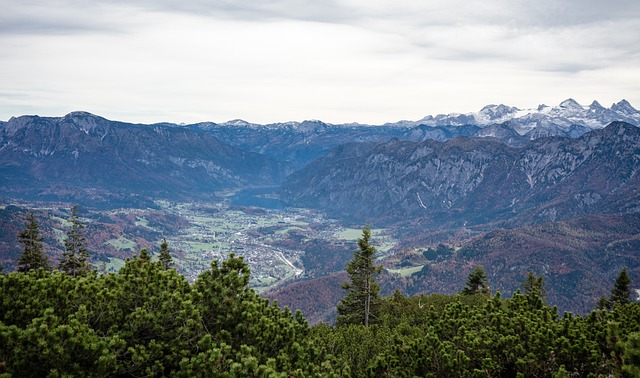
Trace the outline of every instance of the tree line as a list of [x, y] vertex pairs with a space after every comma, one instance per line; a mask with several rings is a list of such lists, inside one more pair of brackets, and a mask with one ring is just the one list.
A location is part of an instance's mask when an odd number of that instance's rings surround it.
[[[465, 288], [457, 295], [432, 294], [409, 297], [397, 292], [388, 297], [380, 297], [376, 277], [381, 271], [367, 226], [346, 269], [350, 280], [343, 285], [345, 296], [339, 304], [336, 325], [322, 324], [310, 327], [300, 312], [294, 313], [264, 299], [248, 286], [250, 270], [242, 258], [231, 255], [223, 262], [216, 261], [191, 284], [172, 267], [166, 239], [161, 245], [166, 257], [153, 261], [145, 249], [130, 258], [117, 273], [99, 274], [95, 269], [79, 269], [76, 263], [67, 265], [75, 268], [52, 270], [36, 264], [0, 276], [0, 377], [120, 376], [125, 377], [400, 377], [640, 377], [640, 304], [632, 301], [628, 272], [623, 268], [610, 293], [589, 315], [559, 314], [556, 308], [545, 303], [544, 278], [530, 272], [520, 289], [507, 299], [498, 292], [492, 293], [484, 270], [479, 266], [467, 276]], [[83, 261], [81, 247], [73, 241], [73, 220], [62, 261]], [[35, 238], [24, 244], [24, 254], [37, 249], [37, 236], [29, 217], [26, 228]]]

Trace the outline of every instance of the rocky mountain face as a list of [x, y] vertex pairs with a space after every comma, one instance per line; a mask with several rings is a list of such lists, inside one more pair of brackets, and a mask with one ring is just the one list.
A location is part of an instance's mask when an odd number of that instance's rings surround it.
[[556, 106], [540, 105], [535, 109], [521, 109], [504, 105], [488, 105], [482, 108], [479, 112], [462, 114], [456, 113], [433, 116], [429, 115], [417, 121], [404, 121], [386, 125], [392, 125], [410, 127], [421, 125], [434, 126], [447, 126], [476, 125], [481, 127], [496, 124], [509, 123], [521, 136], [534, 129], [554, 128], [564, 130], [568, 130], [575, 126], [586, 127], [590, 129], [601, 128], [614, 121], [622, 121], [638, 126], [640, 122], [640, 112], [634, 108], [628, 101], [622, 100], [607, 108], [595, 101], [588, 106], [583, 106], [573, 99], [567, 99]]
[[37, 199], [61, 199], [96, 205], [103, 203], [113, 206], [135, 203], [155, 198], [190, 198], [211, 196], [216, 190], [257, 185], [273, 185], [280, 182], [288, 171], [287, 165], [265, 157], [230, 146], [202, 132], [165, 125], [137, 125], [111, 121], [88, 113], [76, 112], [60, 118], [25, 116], [14, 118], [0, 125], [0, 190], [4, 195]]
[[281, 198], [290, 205], [323, 209], [335, 215], [359, 220], [396, 221], [411, 218], [422, 219], [434, 225], [464, 226], [491, 223], [505, 225], [524, 225], [564, 219], [585, 214], [635, 212], [640, 211], [640, 151], [640, 129], [627, 123], [615, 122], [605, 128], [592, 131], [579, 138], [553, 137], [537, 139], [522, 147], [513, 147], [495, 141], [478, 138], [458, 138], [443, 142], [428, 140], [421, 142], [394, 140], [385, 143], [361, 145], [356, 153], [354, 148], [337, 149], [305, 168], [291, 175], [282, 186]]

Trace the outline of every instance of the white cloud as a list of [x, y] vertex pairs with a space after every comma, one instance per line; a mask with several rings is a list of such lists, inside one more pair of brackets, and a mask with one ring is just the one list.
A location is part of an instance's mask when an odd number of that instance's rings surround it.
[[595, 98], [605, 104], [624, 98], [639, 106], [640, 81], [636, 72], [640, 62], [639, 6], [633, 1], [615, 0], [606, 4], [589, 0], [524, 2], [499, 0], [471, 1], [454, 0], [429, 2], [361, 0], [324, 1], [258, 0], [249, 2], [156, 0], [86, 2], [77, 0], [7, 0], [0, 21], [0, 119], [22, 114], [60, 115], [73, 110], [85, 110], [116, 119], [137, 122], [189, 122], [243, 118], [259, 123], [316, 118], [331, 122], [356, 122], [381, 123], [402, 119], [417, 119], [427, 114], [475, 110], [487, 103], [503, 103], [524, 107], [571, 97], [589, 102]]

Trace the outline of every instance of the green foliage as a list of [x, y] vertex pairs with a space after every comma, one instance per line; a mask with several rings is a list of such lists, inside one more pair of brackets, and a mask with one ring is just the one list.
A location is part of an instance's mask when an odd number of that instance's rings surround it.
[[492, 298], [485, 294], [448, 296], [435, 294], [407, 297], [398, 292], [383, 300], [378, 323], [368, 328], [361, 325], [334, 328], [323, 325], [314, 327], [311, 334], [324, 349], [338, 358], [337, 366], [355, 376], [426, 377], [543, 377], [638, 376], [636, 368], [640, 347], [640, 304], [634, 303], [607, 311], [596, 310], [585, 318], [569, 314], [559, 317], [556, 308], [546, 305], [537, 291], [528, 291], [525, 295], [517, 291], [510, 299], [503, 299], [498, 291]]
[[23, 251], [19, 257], [17, 263], [17, 272], [27, 272], [31, 270], [36, 270], [42, 268], [46, 270], [50, 269], [48, 259], [43, 250], [42, 238], [40, 236], [39, 226], [38, 225], [34, 214], [30, 213], [26, 218], [27, 224], [24, 230], [18, 234], [18, 241], [24, 245]]
[[527, 275], [526, 279], [524, 283], [524, 291], [525, 295], [530, 296], [534, 295], [543, 298], [546, 296], [545, 284], [542, 276], [536, 277], [535, 273], [530, 271]]
[[168, 247], [168, 242], [167, 244], [166, 238], [163, 238], [163, 241], [160, 247], [159, 257], [159, 261], [161, 265], [161, 267], [165, 270], [167, 270], [171, 268], [173, 264], [173, 260]]
[[380, 288], [375, 280], [375, 276], [381, 272], [383, 266], [375, 265], [375, 257], [376, 249], [370, 243], [371, 231], [368, 225], [362, 230], [362, 237], [358, 239], [359, 250], [354, 251], [354, 258], [347, 265], [346, 271], [349, 275], [350, 282], [343, 283], [342, 288], [347, 294], [340, 302], [337, 307], [337, 311], [339, 315], [336, 322], [338, 325], [353, 324], [362, 324], [367, 326], [377, 318], [377, 308], [380, 303], [379, 294]]
[[86, 240], [83, 231], [84, 225], [80, 221], [77, 214], [78, 210], [78, 206], [73, 206], [69, 220], [71, 224], [71, 229], [67, 232], [67, 236], [65, 242], [65, 249], [58, 267], [62, 271], [72, 276], [84, 275], [94, 269], [89, 262], [90, 256], [86, 248]]
[[640, 332], [637, 332], [630, 334], [627, 341], [624, 345], [624, 364], [622, 367], [622, 377], [640, 377]]
[[473, 272], [469, 274], [466, 284], [466, 286], [461, 293], [465, 295], [486, 294], [490, 294], [490, 289], [487, 282], [487, 278], [483, 268], [479, 265]]
[[248, 285], [249, 271], [242, 259], [232, 256], [220, 266], [214, 261], [211, 270], [203, 272], [193, 285], [173, 269], [165, 270], [159, 262], [152, 262], [147, 252], [143, 249], [139, 255], [129, 259], [118, 273], [99, 275], [95, 272], [76, 277], [64, 273], [41, 270], [0, 275], [0, 363], [4, 360], [6, 372], [16, 376], [38, 377], [47, 376], [220, 376], [237, 377], [260, 376], [331, 376], [333, 369], [329, 358], [306, 338], [309, 328], [301, 314], [284, 310], [260, 297]]
[[[553, 377], [640, 377], [640, 303], [623, 302], [630, 280], [621, 273], [612, 294], [616, 305], [609, 309], [598, 309], [583, 317], [566, 313], [559, 317], [557, 309], [544, 303], [544, 280], [531, 272], [524, 283], [524, 293], [517, 291], [509, 299], [503, 299], [500, 292], [489, 295], [484, 272], [480, 267], [469, 276], [466, 293], [454, 295], [431, 294], [408, 297], [398, 291], [386, 298], [379, 298], [377, 288], [371, 290], [373, 323], [367, 326], [359, 306], [353, 322], [345, 321], [345, 312], [340, 326], [318, 325], [310, 328], [300, 312], [294, 313], [262, 298], [248, 286], [250, 272], [242, 257], [231, 256], [223, 262], [214, 261], [192, 284], [174, 270], [152, 260], [147, 250], [142, 249], [138, 255], [128, 259], [118, 273], [100, 274], [94, 271], [78, 275], [34, 269], [0, 275], [0, 376], [33, 377], [87, 376], [188, 377]], [[362, 262], [351, 265], [352, 287], [363, 288], [367, 280], [358, 276], [363, 270], [372, 276], [380, 270], [373, 263], [374, 248], [369, 245], [370, 234], [366, 227], [359, 243]], [[353, 296], [353, 303], [363, 304], [362, 297]]]
[[535, 310], [543, 307], [546, 294], [545, 286], [544, 281], [542, 276], [536, 277], [535, 273], [529, 272], [527, 276], [523, 285], [524, 287], [524, 293], [531, 308]]
[[627, 268], [625, 266], [621, 271], [617, 277], [613, 288], [610, 295], [609, 302], [611, 306], [618, 304], [623, 305], [627, 304], [631, 302], [631, 293], [632, 295], [631, 286], [632, 282], [628, 274]]

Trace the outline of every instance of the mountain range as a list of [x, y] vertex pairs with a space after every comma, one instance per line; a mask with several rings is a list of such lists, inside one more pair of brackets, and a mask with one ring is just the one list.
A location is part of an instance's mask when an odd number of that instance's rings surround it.
[[556, 106], [540, 105], [534, 109], [522, 109], [505, 105], [488, 105], [482, 108], [479, 112], [462, 114], [457, 113], [428, 116], [416, 121], [402, 121], [388, 125], [416, 126], [421, 125], [433, 126], [456, 125], [474, 125], [485, 126], [508, 122], [522, 135], [534, 129], [545, 128], [555, 128], [565, 131], [575, 126], [583, 126], [591, 129], [601, 128], [614, 121], [621, 121], [636, 125], [640, 124], [640, 114], [626, 99], [613, 104], [608, 109], [595, 100], [588, 106], [581, 105], [573, 99], [567, 99]]
[[497, 140], [513, 146], [521, 146], [532, 140], [549, 136], [564, 136], [576, 138], [591, 130], [601, 128], [614, 121], [622, 121], [636, 126], [640, 125], [640, 112], [631, 106], [628, 101], [622, 100], [609, 108], [605, 108], [595, 101], [589, 106], [582, 106], [571, 98], [553, 107], [541, 105], [536, 109], [524, 110], [504, 105], [487, 105], [478, 112], [462, 114], [457, 113], [442, 115], [428, 116], [416, 121], [401, 121], [378, 126], [372, 126], [355, 123], [334, 125], [315, 120], [310, 121], [278, 123], [262, 125], [236, 120], [218, 124], [208, 122], [186, 126], [207, 132], [224, 142], [252, 152], [257, 152], [276, 159], [289, 162], [299, 169], [315, 159], [324, 155], [332, 148], [349, 142], [384, 142], [393, 138], [414, 141], [433, 140], [444, 141], [463, 136], [472, 136]]
[[75, 112], [62, 117], [21, 116], [0, 125], [0, 190], [5, 196], [32, 199], [47, 199], [71, 201], [92, 206], [135, 206], [146, 205], [156, 198], [181, 199], [209, 198], [218, 190], [258, 185], [273, 185], [280, 182], [290, 170], [288, 165], [257, 153], [248, 152], [221, 142], [212, 136], [191, 129], [158, 125], [138, 125], [112, 121], [84, 112]]
[[334, 215], [357, 219], [395, 222], [413, 218], [422, 218], [427, 224], [454, 227], [483, 224], [510, 226], [540, 223], [589, 214], [636, 212], [640, 211], [640, 128], [623, 122], [614, 122], [603, 129], [596, 129], [577, 138], [557, 137], [539, 138], [522, 147], [512, 147], [496, 141], [479, 138], [457, 138], [444, 142], [429, 140], [421, 142], [394, 140], [377, 144], [343, 145], [288, 177], [281, 189], [281, 197], [288, 205], [322, 209]]
[[[605, 175], [616, 172], [615, 164], [627, 164], [618, 175], [632, 174], [635, 162], [629, 152], [615, 151], [634, 141], [633, 128], [620, 126], [620, 122], [635, 126], [640, 125], [640, 113], [624, 100], [606, 108], [594, 102], [586, 108], [570, 98], [555, 107], [541, 106], [534, 110], [523, 110], [503, 105], [488, 105], [476, 113], [429, 116], [417, 121], [405, 121], [379, 126], [354, 124], [334, 125], [313, 121], [259, 125], [237, 120], [220, 124], [210, 123], [179, 125], [168, 123], [144, 125], [113, 121], [85, 112], [74, 112], [62, 117], [19, 116], [0, 123], [0, 188], [5, 196], [38, 199], [62, 199], [87, 204], [113, 206], [149, 203], [153, 198], [196, 199], [210, 197], [219, 190], [284, 184], [281, 192], [284, 201], [292, 205], [321, 208], [337, 215], [397, 220], [403, 216], [418, 217], [457, 224], [520, 219], [516, 224], [554, 219], [559, 214], [579, 214], [606, 209], [620, 211], [635, 206], [635, 197], [626, 202], [621, 190], [608, 193], [603, 183], [622, 183], [623, 177], [611, 180]], [[563, 194], [558, 190], [573, 191], [576, 175], [586, 176], [599, 165], [608, 164], [598, 185], [596, 176], [583, 184], [579, 193]], [[613, 132], [601, 131], [609, 120], [625, 130], [622, 142]], [[562, 204], [552, 205], [555, 192], [563, 195]], [[623, 187], [632, 188], [634, 180]]]
[[[356, 124], [331, 125], [317, 120], [260, 125], [238, 120], [218, 124], [209, 122], [187, 125], [164, 123], [145, 125], [113, 121], [85, 112], [74, 112], [61, 117], [19, 116], [0, 123], [0, 189], [1, 197], [76, 203], [89, 207], [150, 207], [157, 198], [184, 201], [212, 200], [220, 191], [269, 186], [279, 187], [280, 199], [290, 206], [315, 208], [359, 226], [367, 222], [388, 227], [400, 243], [385, 266], [425, 265], [411, 276], [400, 278], [390, 274], [382, 277], [384, 292], [398, 288], [408, 293], [456, 291], [461, 284], [460, 276], [482, 263], [498, 289], [512, 290], [530, 269], [549, 278], [548, 296], [563, 309], [581, 311], [592, 308], [597, 298], [623, 265], [629, 266], [632, 277], [640, 277], [640, 265], [636, 256], [640, 206], [640, 113], [624, 100], [606, 108], [595, 102], [585, 107], [570, 99], [554, 107], [544, 106], [529, 111], [503, 105], [488, 105], [476, 113], [440, 115], [376, 126]], [[269, 295], [300, 309], [303, 305], [292, 300], [295, 294], [322, 293], [328, 303], [314, 305], [320, 320], [334, 308], [344, 260], [350, 257], [349, 247], [342, 245], [328, 248], [323, 242], [301, 238], [295, 245], [304, 251], [305, 272], [318, 272]], [[414, 262], [422, 256], [411, 251], [446, 240], [461, 246], [458, 252], [441, 261]], [[6, 246], [15, 246], [15, 227], [1, 235]]]

